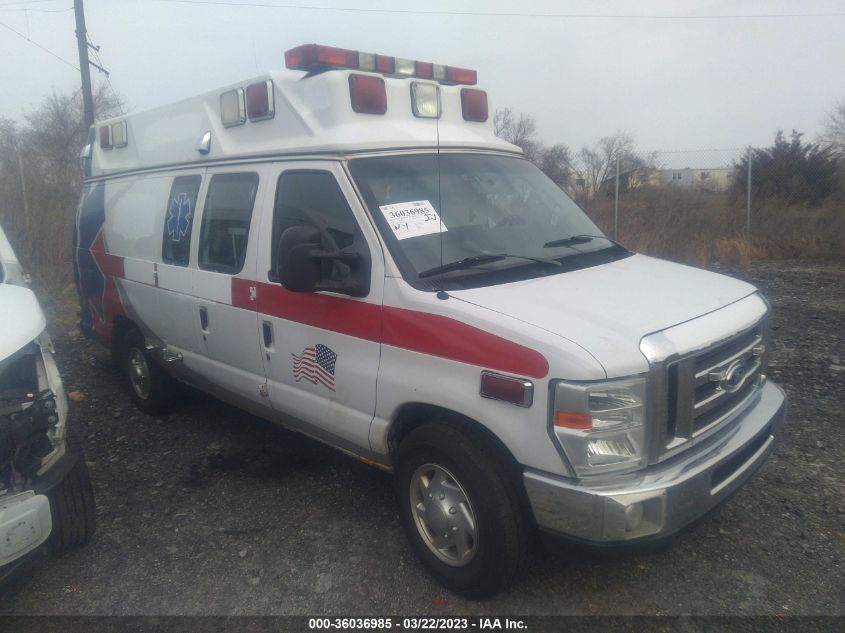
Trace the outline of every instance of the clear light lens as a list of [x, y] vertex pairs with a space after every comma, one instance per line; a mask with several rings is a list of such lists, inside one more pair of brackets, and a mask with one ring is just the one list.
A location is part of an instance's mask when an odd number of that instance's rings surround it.
[[112, 140], [114, 148], [120, 148], [128, 145], [128, 138], [127, 121], [121, 121], [112, 125]]
[[442, 65], [434, 64], [433, 67], [433, 78], [438, 81], [444, 81], [447, 79], [447, 75], [446, 66]]
[[358, 52], [359, 65], [359, 69], [363, 71], [368, 71], [372, 72], [376, 71], [376, 56], [370, 53]]
[[555, 421], [560, 411], [591, 418], [592, 425], [581, 428], [553, 425], [555, 434], [569, 461], [579, 476], [586, 476], [611, 472], [634, 470], [645, 465], [645, 418], [646, 384], [645, 377], [600, 383], [580, 384], [559, 382], [555, 388]]
[[221, 120], [225, 128], [244, 124], [246, 121], [246, 112], [244, 95], [244, 91], [241, 87], [221, 94], [220, 100]]
[[440, 109], [439, 86], [435, 84], [415, 82], [411, 83], [411, 91], [414, 116], [425, 118], [438, 118], [440, 115]]
[[416, 71], [416, 62], [412, 60], [397, 58], [395, 60], [395, 68], [394, 72], [397, 74], [411, 76], [415, 75]]
[[643, 401], [630, 391], [624, 391], [599, 390], [601, 391], [590, 392], [588, 398], [588, 407], [593, 416], [593, 430], [609, 429], [642, 424], [643, 408]]

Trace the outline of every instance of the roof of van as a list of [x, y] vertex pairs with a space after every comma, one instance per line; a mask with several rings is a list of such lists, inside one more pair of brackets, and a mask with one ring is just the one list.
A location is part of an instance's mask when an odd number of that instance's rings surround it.
[[[463, 117], [461, 85], [440, 85], [441, 115], [439, 119], [416, 117], [412, 108], [411, 84], [414, 78], [384, 77], [388, 107], [384, 115], [354, 112], [350, 99], [350, 74], [383, 76], [341, 68], [315, 74], [289, 70], [275, 71], [178, 102], [142, 112], [98, 122], [89, 136], [91, 146], [89, 178], [152, 168], [266, 156], [298, 154], [346, 154], [384, 150], [435, 149], [470, 148], [522, 153], [519, 148], [495, 136], [491, 116], [484, 122], [465, 121]], [[226, 127], [221, 120], [221, 95], [267, 81], [271, 87], [274, 115], [264, 120], [247, 120], [242, 124]], [[211, 135], [208, 152], [200, 152], [197, 148], [206, 133]]]

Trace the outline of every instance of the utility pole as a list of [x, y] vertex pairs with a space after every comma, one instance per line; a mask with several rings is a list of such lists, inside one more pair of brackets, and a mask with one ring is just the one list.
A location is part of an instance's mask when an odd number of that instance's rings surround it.
[[615, 164], [615, 185], [614, 208], [614, 215], [613, 236], [614, 240], [618, 238], [619, 203], [620, 166], [620, 155], [617, 153]]
[[746, 212], [746, 234], [750, 236], [751, 230], [751, 214], [752, 192], [752, 161], [753, 153], [750, 145], [747, 150], [747, 189]]
[[84, 114], [84, 127], [86, 131], [94, 124], [94, 110], [89, 63], [88, 50], [87, 33], [85, 23], [83, 0], [74, 0], [74, 6], [76, 26], [76, 34], [78, 46], [79, 64], [81, 73]]
[[28, 201], [26, 185], [24, 168], [19, 146], [15, 146], [19, 170], [23, 202], [25, 223], [27, 230], [29, 229], [30, 218]]

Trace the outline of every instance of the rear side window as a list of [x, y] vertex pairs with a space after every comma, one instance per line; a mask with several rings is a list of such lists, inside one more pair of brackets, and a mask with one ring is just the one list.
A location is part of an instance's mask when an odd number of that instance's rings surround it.
[[202, 176], [196, 175], [175, 177], [171, 189], [165, 219], [162, 252], [162, 262], [183, 266], [188, 266], [190, 255], [190, 244], [194, 212]]
[[293, 171], [284, 173], [279, 177], [274, 213], [271, 255], [272, 270], [276, 270], [279, 238], [287, 228], [304, 225], [318, 228], [326, 241], [323, 245], [327, 250], [341, 250], [353, 244], [357, 226], [351, 210], [334, 176], [328, 172]]
[[259, 180], [257, 173], [231, 173], [214, 175], [209, 185], [202, 220], [199, 253], [199, 268], [232, 274], [240, 272], [244, 264], [251, 218]]

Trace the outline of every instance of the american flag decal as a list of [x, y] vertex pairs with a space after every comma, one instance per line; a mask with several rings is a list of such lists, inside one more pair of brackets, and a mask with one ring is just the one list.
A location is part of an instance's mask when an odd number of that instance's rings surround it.
[[314, 347], [307, 347], [300, 355], [292, 354], [292, 362], [293, 376], [297, 382], [304, 379], [314, 384], [320, 384], [335, 392], [335, 385], [334, 376], [337, 354], [325, 345], [318, 344]]

